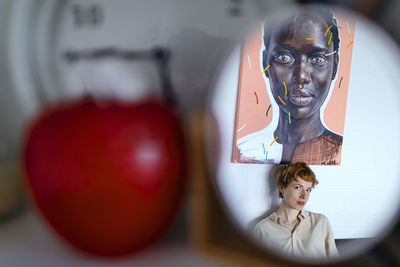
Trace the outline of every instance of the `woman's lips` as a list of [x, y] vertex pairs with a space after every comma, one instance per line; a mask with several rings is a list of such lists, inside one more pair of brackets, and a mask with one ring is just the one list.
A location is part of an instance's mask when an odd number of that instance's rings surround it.
[[297, 201], [298, 205], [303, 206], [305, 205], [305, 202], [299, 201]]

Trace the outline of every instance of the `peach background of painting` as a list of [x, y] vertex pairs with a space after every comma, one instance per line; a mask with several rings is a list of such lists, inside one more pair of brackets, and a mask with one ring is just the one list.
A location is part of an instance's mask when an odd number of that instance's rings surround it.
[[[260, 49], [262, 44], [261, 29], [254, 34], [243, 44], [241, 61], [240, 66], [240, 73], [238, 94], [236, 115], [235, 134], [234, 144], [236, 145], [236, 140], [253, 132], [258, 131], [264, 128], [271, 122], [273, 111], [271, 107], [266, 118], [266, 112], [270, 104], [270, 100], [268, 96], [265, 82], [261, 74], [262, 70], [262, 66], [260, 62]], [[335, 132], [344, 135], [344, 130], [345, 118], [351, 62], [353, 45], [348, 46], [350, 42], [354, 40], [354, 21], [349, 18], [334, 14], [338, 21], [339, 28], [340, 44], [340, 55], [339, 69], [332, 93], [328, 103], [324, 111], [324, 122], [329, 129]], [[341, 77], [343, 77], [340, 87], [339, 86]], [[346, 22], [348, 22], [350, 33], [349, 31]], [[330, 37], [328, 33], [327, 40]]]

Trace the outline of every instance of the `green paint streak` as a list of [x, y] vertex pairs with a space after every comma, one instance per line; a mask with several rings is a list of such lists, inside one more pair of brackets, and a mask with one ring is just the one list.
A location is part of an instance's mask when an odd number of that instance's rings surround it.
[[331, 32], [330, 37], [328, 43], [328, 47], [330, 43], [332, 38], [332, 34]]

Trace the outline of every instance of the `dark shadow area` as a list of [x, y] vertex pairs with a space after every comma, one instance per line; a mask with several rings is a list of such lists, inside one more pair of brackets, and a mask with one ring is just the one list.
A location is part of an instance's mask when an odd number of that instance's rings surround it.
[[203, 31], [195, 29], [184, 29], [177, 34], [171, 37], [171, 73], [173, 82], [179, 95], [185, 97], [179, 102], [187, 104], [182, 108], [189, 108], [193, 110], [198, 107], [204, 104], [209, 91], [211, 82], [219, 68], [219, 63], [229, 50], [232, 40], [225, 39], [224, 37], [215, 37], [210, 35]]
[[367, 243], [373, 242], [374, 238], [359, 238], [355, 239], [335, 239], [335, 241], [339, 254], [343, 256], [346, 256], [346, 254], [349, 254], [349, 250], [353, 250], [365, 245]]
[[267, 210], [261, 215], [257, 217], [249, 223], [248, 228], [247, 226], [247, 231], [252, 232], [256, 224], [263, 219], [271, 214], [279, 208], [281, 200], [280, 201], [279, 195], [279, 191], [276, 180], [276, 174], [275, 176], [276, 171], [279, 166], [280, 165], [274, 165], [266, 174], [265, 176], [268, 181], [268, 196], [266, 196], [270, 201], [271, 204], [269, 209]]

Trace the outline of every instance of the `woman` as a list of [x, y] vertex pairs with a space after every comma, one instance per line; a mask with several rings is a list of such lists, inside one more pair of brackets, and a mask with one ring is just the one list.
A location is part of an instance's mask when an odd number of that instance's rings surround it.
[[338, 256], [338, 254], [330, 225], [328, 220], [324, 215], [307, 211], [303, 209], [307, 202], [312, 189], [318, 182], [313, 171], [303, 162], [296, 162], [296, 163], [283, 166], [278, 169], [276, 174], [279, 191], [279, 196], [282, 200], [278, 210], [262, 220], [255, 226], [254, 232], [257, 238], [270, 247], [272, 247], [288, 255], [313, 258], [322, 258]]

